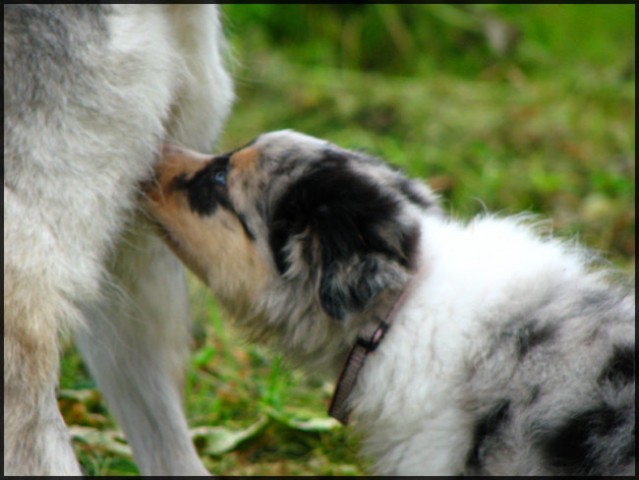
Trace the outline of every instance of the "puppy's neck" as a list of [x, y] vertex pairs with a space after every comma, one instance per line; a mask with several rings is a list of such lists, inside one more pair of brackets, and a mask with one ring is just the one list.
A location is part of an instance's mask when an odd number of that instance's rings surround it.
[[345, 361], [337, 381], [332, 399], [328, 410], [328, 414], [342, 423], [347, 425], [350, 414], [350, 408], [348, 404], [348, 399], [354, 388], [359, 372], [363, 368], [368, 355], [373, 353], [382, 342], [387, 332], [391, 327], [398, 313], [411, 293], [420, 276], [418, 270], [406, 283], [402, 290], [386, 291], [376, 307], [376, 312], [387, 312], [383, 314], [375, 313], [371, 314], [364, 325], [360, 328], [356, 340]]

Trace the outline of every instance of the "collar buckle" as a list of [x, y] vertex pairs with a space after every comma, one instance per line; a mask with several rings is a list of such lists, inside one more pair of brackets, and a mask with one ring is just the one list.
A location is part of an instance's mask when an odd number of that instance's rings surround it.
[[361, 334], [357, 336], [356, 344], [360, 346], [366, 350], [366, 353], [374, 352], [385, 335], [389, 327], [389, 323], [381, 319], [370, 335], [366, 335], [364, 338]]

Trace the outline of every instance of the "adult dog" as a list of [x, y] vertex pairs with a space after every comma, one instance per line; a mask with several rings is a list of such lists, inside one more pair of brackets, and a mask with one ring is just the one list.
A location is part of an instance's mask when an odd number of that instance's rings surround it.
[[[181, 267], [170, 252], [140, 221], [130, 222], [140, 181], [151, 172], [164, 138], [210, 150], [232, 102], [232, 84], [223, 64], [223, 40], [216, 7], [201, 5], [56, 5], [4, 5], [4, 474], [62, 475], [81, 474], [55, 399], [59, 353], [59, 331], [75, 330], [80, 348], [112, 411], [126, 434], [142, 474], [206, 474], [190, 440], [181, 402], [182, 368], [188, 352], [189, 332], [186, 292]], [[123, 236], [128, 222], [137, 225]]]
[[352, 410], [356, 430], [363, 435], [363, 449], [379, 474], [445, 475], [459, 474], [534, 475], [634, 474], [634, 285], [623, 288], [607, 283], [603, 273], [590, 272], [590, 255], [584, 250], [538, 234], [521, 218], [498, 218], [486, 215], [463, 224], [444, 215], [435, 196], [425, 185], [407, 178], [381, 161], [302, 134], [286, 131], [262, 135], [247, 146], [225, 155], [211, 157], [167, 146], [155, 180], [148, 186], [148, 207], [172, 249], [209, 285], [227, 309], [254, 337], [269, 338], [292, 358], [310, 366], [337, 371], [347, 359], [330, 411], [344, 421]]

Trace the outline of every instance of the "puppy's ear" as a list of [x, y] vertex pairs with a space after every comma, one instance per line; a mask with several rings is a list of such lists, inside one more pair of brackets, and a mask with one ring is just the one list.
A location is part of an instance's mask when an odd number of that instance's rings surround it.
[[348, 314], [363, 310], [378, 293], [387, 288], [399, 288], [407, 278], [418, 236], [418, 228], [402, 215], [402, 203], [406, 200], [393, 184], [374, 177], [366, 171], [367, 165], [350, 163], [346, 153], [331, 151], [302, 177], [294, 182], [278, 202], [271, 219], [270, 244], [278, 270], [284, 275], [297, 262], [303, 262], [306, 269], [320, 273], [319, 298], [323, 309], [332, 317], [342, 321]]

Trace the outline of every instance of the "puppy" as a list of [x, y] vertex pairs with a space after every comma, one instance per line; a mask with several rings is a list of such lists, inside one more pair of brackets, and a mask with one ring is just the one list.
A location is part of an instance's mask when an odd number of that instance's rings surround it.
[[536, 233], [525, 217], [505, 218], [483, 215], [465, 224], [444, 215], [435, 196], [424, 184], [407, 178], [379, 160], [291, 131], [263, 134], [244, 148], [214, 158], [167, 146], [155, 181], [148, 186], [148, 210], [158, 223], [168, 245], [211, 289], [234, 318], [255, 338], [269, 339], [293, 360], [337, 374], [344, 363], [330, 412], [345, 423], [351, 415], [354, 428], [363, 437], [363, 453], [372, 460], [376, 475], [613, 475], [634, 473], [634, 316], [634, 286], [622, 288], [608, 283], [603, 272], [591, 271], [592, 258], [585, 250]]
[[4, 473], [26, 475], [81, 475], [55, 397], [59, 359], [59, 331], [75, 331], [78, 344], [110, 408], [128, 438], [142, 474], [207, 474], [193, 447], [182, 408], [182, 371], [188, 354], [189, 328], [187, 297], [180, 264], [152, 231], [139, 220], [132, 221], [140, 181], [150, 175], [164, 138], [210, 150], [232, 103], [232, 83], [222, 61], [224, 45], [216, 7], [207, 5], [4, 5]]

